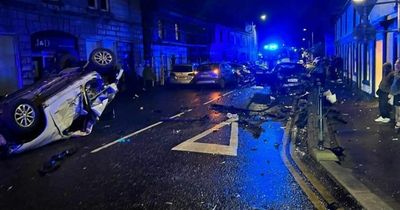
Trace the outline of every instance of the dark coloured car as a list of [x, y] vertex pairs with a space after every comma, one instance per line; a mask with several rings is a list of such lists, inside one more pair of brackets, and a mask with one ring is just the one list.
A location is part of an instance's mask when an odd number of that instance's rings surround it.
[[268, 83], [271, 87], [272, 91], [290, 92], [296, 89], [303, 89], [306, 81], [306, 76], [307, 72], [305, 67], [302, 65], [298, 63], [278, 63], [271, 72], [268, 79]]
[[198, 66], [195, 77], [193, 81], [196, 85], [197, 84], [218, 85], [220, 88], [224, 88], [228, 84], [237, 84], [237, 78], [235, 75], [234, 69], [227, 63], [208, 63], [206, 64], [202, 64]]

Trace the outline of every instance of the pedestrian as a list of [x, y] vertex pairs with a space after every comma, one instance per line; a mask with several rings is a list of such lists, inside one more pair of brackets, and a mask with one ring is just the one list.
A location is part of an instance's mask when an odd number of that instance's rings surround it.
[[388, 101], [392, 96], [390, 93], [391, 86], [393, 82], [394, 76], [394, 72], [392, 68], [392, 64], [390, 63], [385, 63], [382, 68], [383, 72], [383, 77], [379, 85], [379, 87], [376, 93], [378, 95], [379, 103], [379, 111], [380, 115], [376, 120], [375, 118], [375, 122], [388, 123], [390, 122], [390, 111], [391, 107]]
[[150, 65], [147, 61], [146, 66], [143, 71], [144, 88], [146, 88], [148, 85], [148, 83], [151, 83], [151, 87], [154, 87], [154, 85], [156, 77], [154, 72]]
[[398, 60], [397, 58], [394, 68], [395, 68], [394, 73], [394, 77], [393, 82], [390, 89], [390, 94], [393, 95], [394, 99], [393, 103], [395, 110], [395, 120], [396, 122], [395, 127], [396, 129], [400, 128], [400, 57]]

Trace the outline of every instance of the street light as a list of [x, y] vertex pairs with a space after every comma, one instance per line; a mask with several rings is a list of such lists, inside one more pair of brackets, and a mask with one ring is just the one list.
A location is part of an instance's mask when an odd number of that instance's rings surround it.
[[306, 32], [307, 30], [307, 28], [303, 28], [303, 31]]
[[262, 21], [266, 21], [267, 17], [267, 15], [266, 14], [262, 14], [260, 17], [260, 18]]

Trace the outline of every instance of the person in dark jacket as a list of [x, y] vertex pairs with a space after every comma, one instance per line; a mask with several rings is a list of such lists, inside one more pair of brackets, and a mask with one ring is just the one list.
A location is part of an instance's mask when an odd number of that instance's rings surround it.
[[395, 65], [394, 77], [392, 85], [391, 84], [390, 94], [394, 96], [394, 100], [393, 104], [395, 109], [395, 119], [396, 123], [395, 127], [396, 129], [400, 128], [400, 59], [397, 59]]
[[156, 76], [154, 72], [149, 63], [147, 63], [145, 69], [144, 67], [143, 73], [144, 87], [147, 88], [149, 82], [151, 83], [151, 87], [154, 87], [154, 81], [155, 83]]
[[390, 111], [391, 107], [388, 101], [389, 99], [389, 95], [392, 83], [393, 83], [394, 76], [394, 72], [392, 68], [392, 64], [390, 63], [386, 63], [384, 64], [383, 65], [383, 77], [379, 85], [377, 92], [376, 92], [379, 98], [379, 108], [380, 116], [374, 121], [377, 122], [386, 123], [390, 122]]

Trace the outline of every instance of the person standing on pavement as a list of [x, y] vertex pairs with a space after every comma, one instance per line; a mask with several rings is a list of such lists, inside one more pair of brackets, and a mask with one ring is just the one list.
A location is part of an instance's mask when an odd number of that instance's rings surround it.
[[152, 68], [151, 69], [150, 63], [146, 63], [146, 67], [144, 68], [143, 73], [144, 87], [146, 88], [149, 82], [151, 83], [151, 87], [154, 87], [155, 79], [156, 77]]
[[379, 85], [379, 87], [376, 93], [378, 95], [379, 103], [379, 111], [380, 115], [376, 120], [375, 118], [375, 122], [388, 123], [390, 122], [390, 111], [391, 107], [388, 101], [389, 100], [391, 95], [389, 94], [390, 92], [391, 86], [393, 82], [394, 76], [394, 72], [392, 68], [392, 64], [390, 63], [386, 63], [384, 64], [383, 65], [383, 77]]
[[395, 69], [394, 73], [394, 77], [393, 82], [390, 89], [390, 94], [393, 95], [394, 99], [393, 104], [395, 108], [395, 120], [396, 122], [395, 127], [396, 129], [400, 128], [400, 58], [398, 59], [397, 59], [394, 67]]

